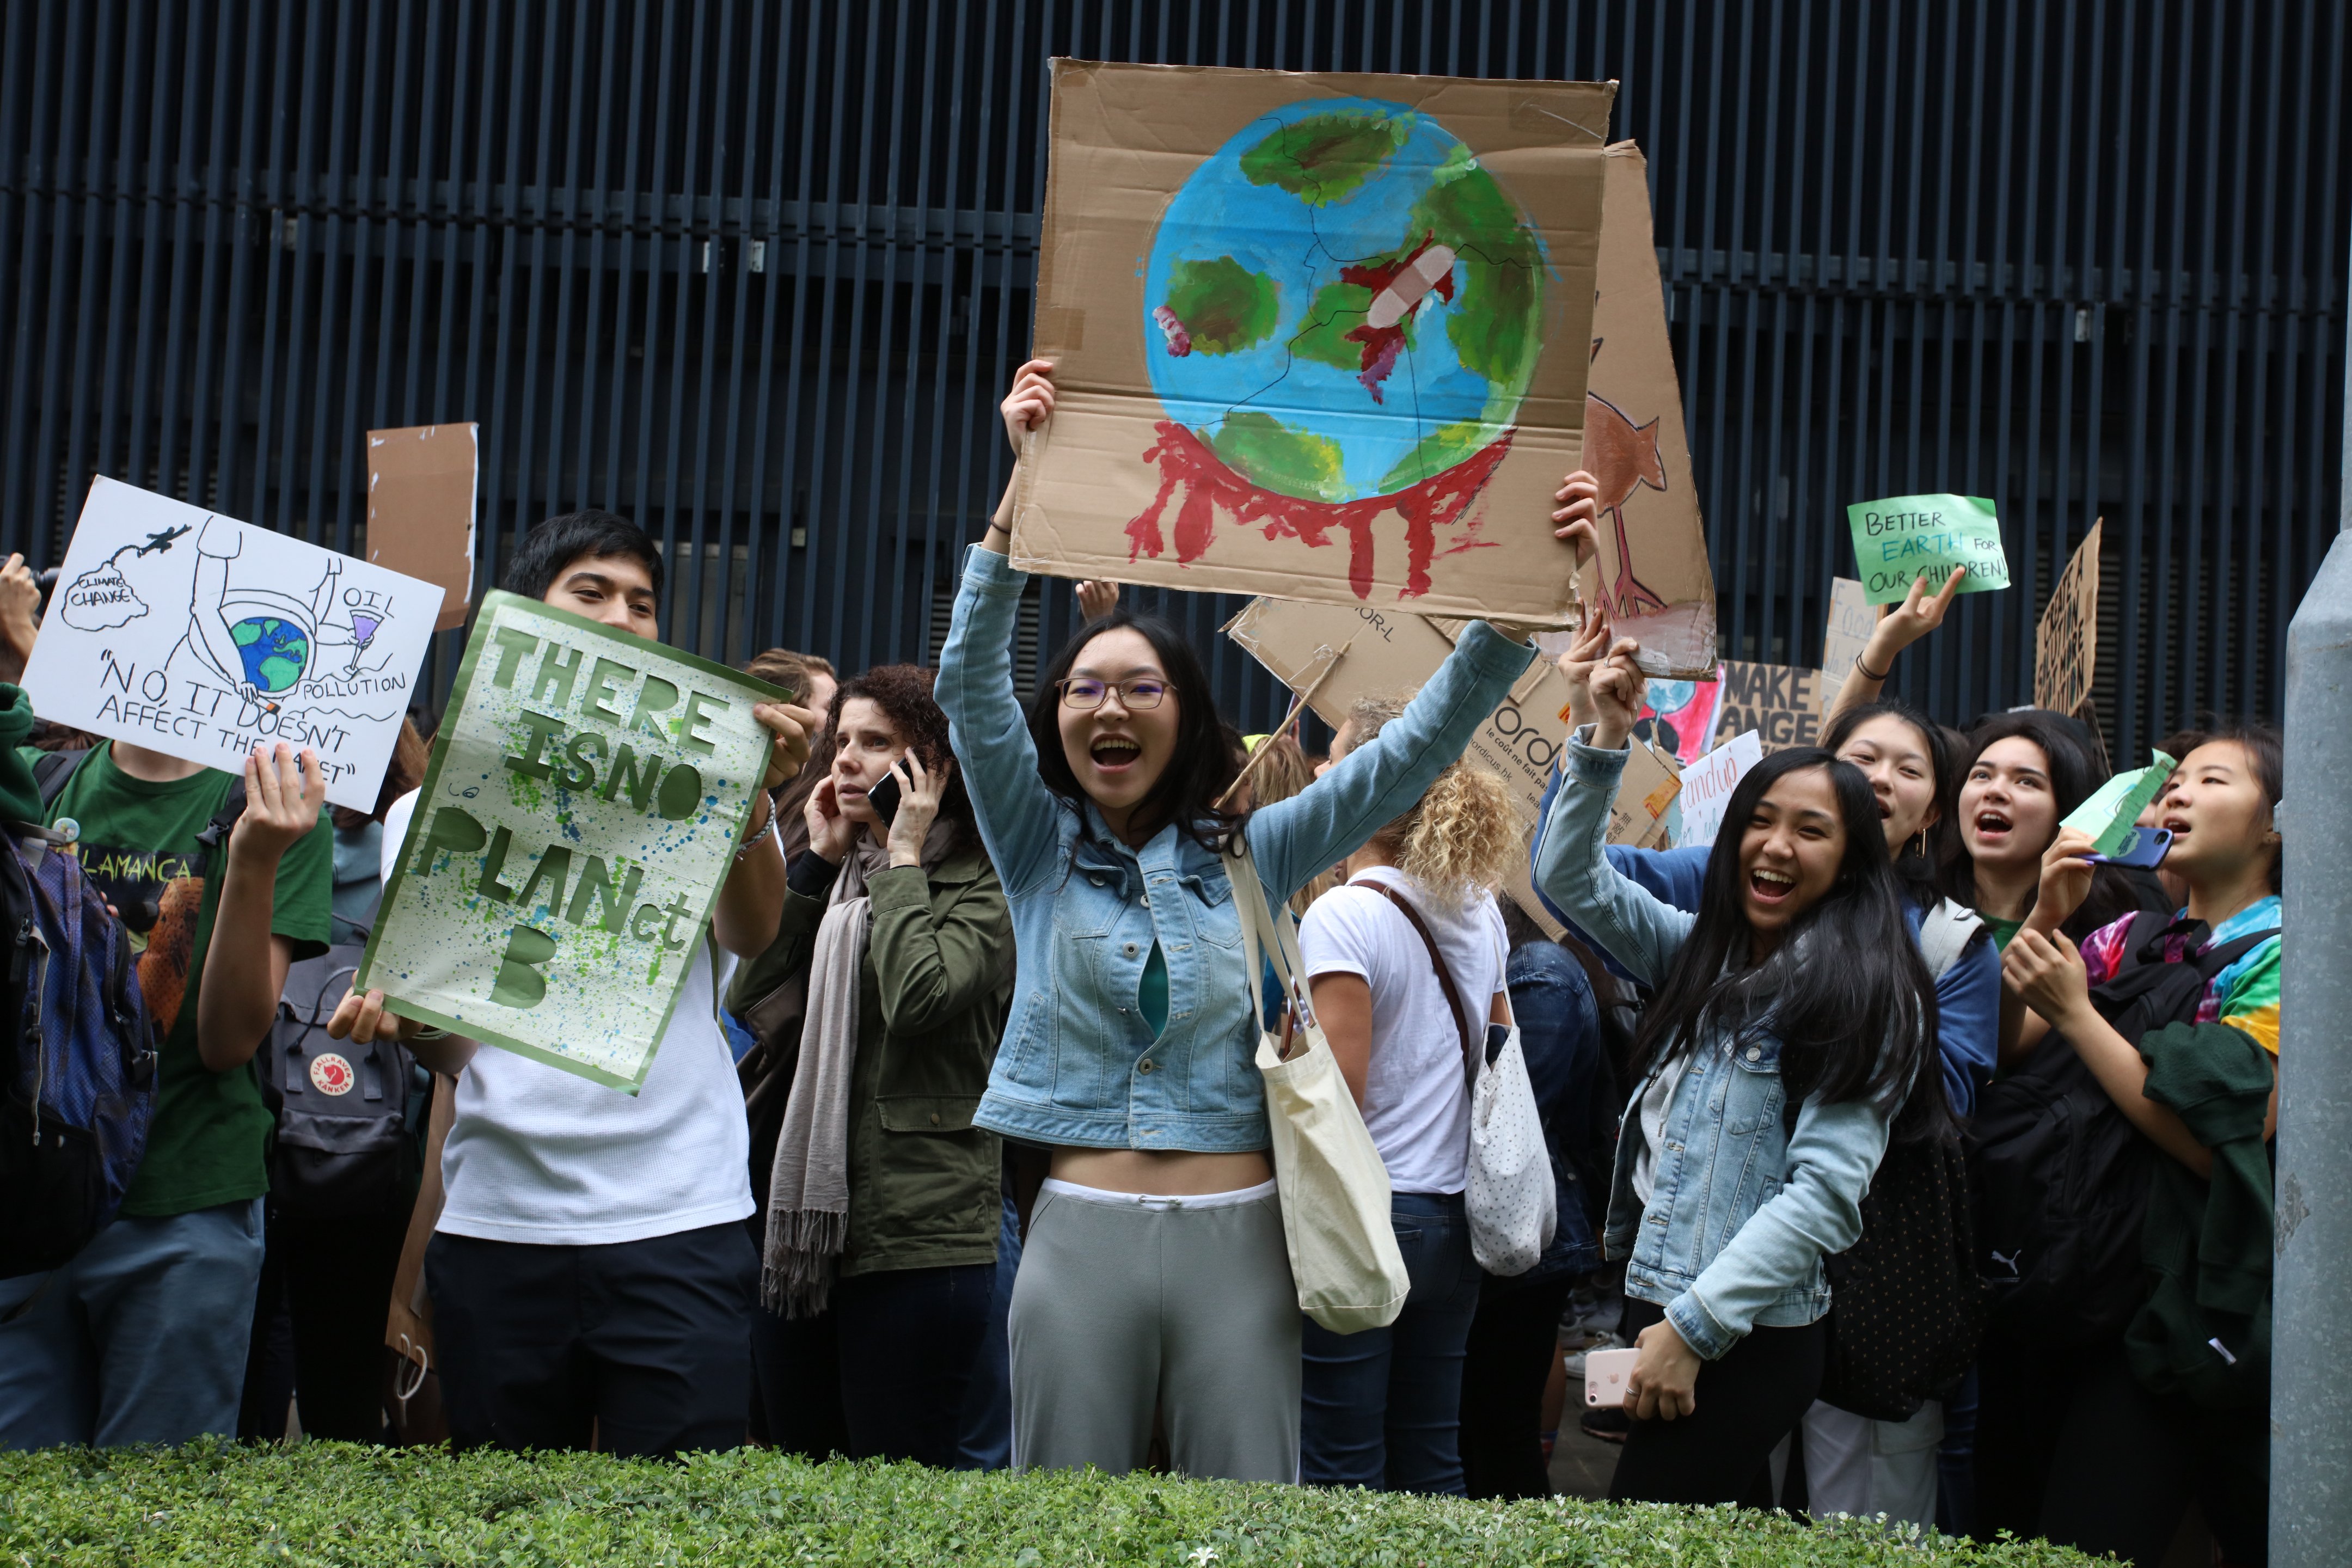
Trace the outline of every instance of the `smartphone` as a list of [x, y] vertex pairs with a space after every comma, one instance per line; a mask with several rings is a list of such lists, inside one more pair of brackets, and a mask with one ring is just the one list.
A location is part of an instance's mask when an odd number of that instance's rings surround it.
[[901, 799], [902, 790], [898, 775], [891, 772], [868, 791], [867, 805], [886, 828], [893, 822]]
[[2111, 855], [2090, 854], [2082, 858], [2095, 863], [2152, 869], [2160, 863], [2168, 850], [2172, 837], [2170, 830], [2160, 828], [2134, 827], [2117, 853]]
[[1639, 1348], [1590, 1350], [1585, 1356], [1585, 1396], [1588, 1406], [1597, 1408], [1622, 1408], [1626, 1403], [1628, 1382], [1639, 1358]]

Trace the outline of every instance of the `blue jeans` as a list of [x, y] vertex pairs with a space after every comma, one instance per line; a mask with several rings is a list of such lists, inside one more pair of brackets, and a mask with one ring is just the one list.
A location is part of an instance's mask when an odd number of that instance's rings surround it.
[[983, 1345], [973, 1363], [964, 1402], [957, 1468], [998, 1469], [1010, 1466], [1012, 1443], [1009, 1316], [1012, 1294], [1022, 1251], [1018, 1215], [1009, 1187], [1004, 1191], [995, 1282]]
[[0, 1280], [0, 1450], [68, 1445], [180, 1444], [203, 1435], [236, 1436], [265, 1241], [263, 1199], [254, 1198], [169, 1216], [118, 1216], [68, 1264], [53, 1271]]
[[1304, 1330], [1301, 1479], [1304, 1483], [1456, 1495], [1465, 1492], [1458, 1440], [1462, 1373], [1469, 1332], [1480, 1296], [1481, 1274], [1474, 1260], [1463, 1195], [1397, 1194], [1392, 1196], [1392, 1224], [1411, 1279], [1411, 1290], [1397, 1321], [1389, 1327], [1340, 1336], [1308, 1321]]

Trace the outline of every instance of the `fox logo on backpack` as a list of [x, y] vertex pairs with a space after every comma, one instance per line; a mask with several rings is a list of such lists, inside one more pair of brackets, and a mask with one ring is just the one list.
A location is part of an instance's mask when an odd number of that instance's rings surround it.
[[[2085, 1344], [2118, 1334], [2148, 1295], [2149, 1279], [2142, 1260], [2142, 1231], [2155, 1147], [2136, 1130], [2067, 1041], [2053, 1030], [2016, 1070], [1986, 1088], [1971, 1131], [1970, 1172], [1977, 1193], [1977, 1247], [1996, 1326], [2051, 1345]], [[2116, 1033], [2136, 1047], [2147, 1031], [2194, 1020], [2207, 986], [2228, 966], [2276, 931], [2269, 928], [2199, 952], [2207, 927], [2146, 911], [2133, 919], [2116, 973], [2090, 992], [2094, 1006]]]
[[270, 1037], [255, 1058], [262, 1076], [264, 1100], [278, 1119], [270, 1159], [270, 1196], [281, 1214], [317, 1217], [373, 1215], [409, 1200], [415, 1189], [418, 1154], [407, 1116], [413, 1058], [389, 1036], [364, 1047], [331, 1039], [325, 1026], [349, 989], [365, 946], [362, 942], [337, 944], [321, 955], [290, 964]]
[[0, 1105], [0, 1279], [53, 1269], [74, 1257], [114, 1216], [143, 1153], [155, 1103], [158, 1045], [134, 971], [131, 934], [71, 856], [51, 850], [71, 840], [66, 832], [13, 821], [0, 825], [8, 847], [0, 856], [0, 931], [5, 931], [5, 975], [0, 993], [0, 1019], [15, 1023], [5, 1102]]

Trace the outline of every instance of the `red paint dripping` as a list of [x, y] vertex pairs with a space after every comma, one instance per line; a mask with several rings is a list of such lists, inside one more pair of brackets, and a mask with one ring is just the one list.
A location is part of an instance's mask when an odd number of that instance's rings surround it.
[[[1130, 559], [1161, 557], [1168, 545], [1160, 523], [1180, 486], [1184, 489], [1172, 523], [1177, 562], [1187, 565], [1210, 549], [1218, 511], [1243, 524], [1261, 525], [1267, 540], [1290, 537], [1314, 548], [1328, 544], [1335, 529], [1349, 538], [1350, 584], [1359, 598], [1368, 598], [1375, 574], [1373, 521], [1394, 510], [1406, 520], [1407, 574], [1402, 597], [1416, 597], [1428, 592], [1437, 529], [1478, 526], [1468, 512], [1511, 447], [1511, 431], [1465, 460], [1399, 493], [1343, 502], [1324, 502], [1278, 494], [1256, 486], [1224, 464], [1194, 430], [1165, 419], [1155, 426], [1159, 439], [1141, 456], [1159, 466], [1160, 479], [1155, 497], [1129, 524]], [[1474, 541], [1454, 540], [1446, 553], [1468, 547]]]

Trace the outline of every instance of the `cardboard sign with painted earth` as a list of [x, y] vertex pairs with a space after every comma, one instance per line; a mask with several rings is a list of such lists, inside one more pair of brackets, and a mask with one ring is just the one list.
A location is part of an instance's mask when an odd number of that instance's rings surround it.
[[1147, 264], [1144, 321], [1150, 380], [1178, 429], [1162, 429], [1162, 468], [1218, 464], [1258, 490], [1245, 510], [1277, 517], [1287, 500], [1393, 506], [1423, 531], [1433, 511], [1475, 493], [1500, 456], [1541, 345], [1545, 249], [1536, 230], [1463, 142], [1428, 114], [1397, 103], [1349, 98], [1298, 102], [1260, 118], [1195, 170], [1167, 209]]

